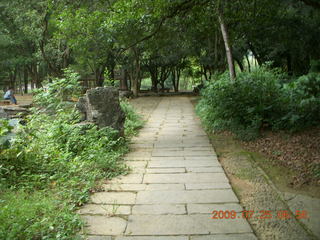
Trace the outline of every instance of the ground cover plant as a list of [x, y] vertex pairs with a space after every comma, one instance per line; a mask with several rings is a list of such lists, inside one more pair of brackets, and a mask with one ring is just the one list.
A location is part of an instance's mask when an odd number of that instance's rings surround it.
[[74, 108], [74, 103], [66, 101], [70, 98], [79, 96], [80, 92], [77, 83], [78, 75], [67, 70], [64, 78], [55, 80], [44, 89], [38, 90], [35, 100], [37, 107], [33, 108], [31, 114], [27, 117], [25, 126], [20, 126], [16, 131], [16, 136], [11, 142], [10, 146], [1, 150], [0, 179], [0, 189], [1, 193], [0, 202], [0, 239], [74, 239], [82, 224], [79, 218], [74, 212], [75, 208], [85, 203], [88, 199], [90, 191], [94, 188], [96, 181], [102, 178], [111, 178], [127, 171], [127, 167], [120, 161], [120, 157], [127, 151], [126, 138], [135, 133], [136, 129], [140, 127], [142, 122], [127, 101], [120, 103], [127, 116], [125, 125], [125, 137], [119, 137], [116, 131], [110, 128], [97, 129], [96, 125], [79, 125], [79, 115]]

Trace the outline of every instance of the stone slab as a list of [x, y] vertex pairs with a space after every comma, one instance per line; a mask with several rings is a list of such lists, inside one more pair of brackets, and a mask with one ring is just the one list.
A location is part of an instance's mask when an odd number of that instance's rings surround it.
[[132, 209], [132, 214], [135, 215], [153, 215], [172, 214], [177, 214], [175, 215], [182, 214], [186, 214], [186, 210], [185, 205], [164, 204], [163, 204], [155, 204], [151, 205], [134, 205]]
[[115, 183], [117, 184], [105, 184], [101, 187], [103, 187], [105, 191], [141, 191], [146, 189], [147, 185], [145, 184], [121, 184]]
[[198, 213], [205, 214], [209, 214], [213, 212], [214, 211], [229, 211], [229, 212], [233, 211], [237, 212], [241, 212], [243, 209], [240, 204], [232, 203], [226, 203], [222, 204], [187, 204], [187, 208], [188, 214], [200, 214]]
[[203, 173], [208, 172], [214, 172], [212, 173], [217, 172], [224, 173], [224, 171], [222, 167], [188, 167], [186, 168], [187, 172]]
[[209, 156], [186, 156], [184, 157], [186, 161], [187, 160], [196, 161], [196, 162], [201, 161], [218, 161], [218, 159], [216, 155], [211, 155]]
[[109, 183], [142, 183], [143, 178], [143, 174], [137, 173], [132, 173], [130, 174], [116, 178], [115, 178], [111, 180], [107, 182]]
[[187, 190], [198, 190], [215, 189], [231, 189], [231, 185], [228, 183], [187, 183], [186, 185], [185, 183], [186, 189]]
[[83, 239], [90, 240], [112, 240], [112, 237], [110, 236], [89, 236]]
[[150, 159], [150, 157], [144, 156], [133, 156], [129, 157], [124, 157], [124, 160], [127, 161], [149, 161]]
[[144, 190], [148, 191], [165, 190], [183, 190], [185, 189], [185, 185], [183, 184], [146, 184], [146, 189]]
[[151, 157], [150, 161], [163, 161], [161, 160], [169, 161], [173, 161], [184, 160], [184, 157], [182, 156], [164, 156], [160, 157], [162, 156], [155, 157], [157, 156], [152, 156], [154, 157]]
[[138, 237], [130, 236], [123, 236], [121, 237], [116, 237], [115, 240], [188, 240], [190, 239], [186, 236], [136, 236]]
[[97, 204], [134, 204], [135, 202], [136, 197], [136, 193], [128, 192], [97, 192], [99, 193], [94, 193], [91, 197], [91, 202]]
[[127, 154], [126, 155], [125, 157], [127, 158], [138, 157], [150, 157], [151, 155], [151, 151], [133, 151]]
[[143, 181], [143, 183], [201, 183], [216, 182], [214, 183], [221, 182], [229, 182], [225, 174], [223, 173], [177, 173], [175, 174], [145, 174]]
[[155, 218], [154, 215], [133, 215], [129, 216], [128, 224], [125, 235], [185, 235], [194, 234], [231, 233], [243, 233], [252, 232], [252, 231], [248, 223], [243, 219], [221, 219], [217, 220], [211, 219], [211, 215], [204, 214], [202, 215], [159, 215]]
[[124, 219], [117, 217], [94, 216], [82, 216], [86, 224], [85, 231], [86, 232], [88, 232], [93, 235], [120, 235], [125, 231], [127, 223]]
[[165, 151], [153, 151], [152, 154], [153, 157], [180, 157], [184, 156], [184, 152], [182, 151], [167, 151], [163, 150]]
[[183, 154], [183, 156], [194, 156], [198, 157], [199, 155], [199, 157], [206, 156], [215, 156], [215, 153], [212, 151], [184, 151]]
[[185, 191], [181, 190], [173, 191], [142, 191], [137, 193], [137, 197], [136, 202], [138, 204], [157, 204], [174, 203], [176, 204], [181, 203], [228, 203], [232, 202], [234, 203], [238, 203], [238, 199], [230, 188], [225, 190], [195, 190]]
[[93, 204], [86, 204], [78, 211], [76, 212], [83, 215], [129, 215], [131, 212], [131, 208], [130, 206], [116, 205], [111, 205]]
[[288, 199], [288, 203], [290, 210], [295, 214], [298, 210], [300, 213], [304, 210], [307, 214], [307, 218], [303, 218], [299, 220], [309, 229], [309, 230], [320, 239], [320, 224], [319, 220], [320, 212], [320, 199], [311, 197], [309, 196], [299, 194], [285, 193], [285, 198]]
[[160, 161], [150, 161], [148, 165], [149, 168], [162, 168], [169, 167], [167, 168], [182, 167], [212, 167], [221, 166], [219, 162], [216, 160], [179, 160], [175, 161], [167, 160], [162, 160]]
[[191, 235], [190, 240], [257, 240], [258, 238], [252, 233], [242, 233], [238, 234], [219, 234], [215, 235], [199, 236], [192, 236]]
[[148, 161], [126, 161], [126, 163], [125, 161], [126, 165], [132, 168], [139, 167], [143, 167], [144, 169], [147, 165]]
[[148, 168], [147, 170], [146, 168], [146, 173], [160, 173], [158, 174], [165, 173], [185, 173], [186, 171], [186, 169], [184, 168]]

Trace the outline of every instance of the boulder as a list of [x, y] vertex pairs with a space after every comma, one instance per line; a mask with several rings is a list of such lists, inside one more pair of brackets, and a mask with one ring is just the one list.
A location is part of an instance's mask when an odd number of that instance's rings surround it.
[[127, 98], [129, 98], [133, 96], [133, 95], [132, 91], [128, 90], [119, 90], [119, 95], [120, 99]]
[[0, 108], [0, 119], [8, 119], [8, 115], [5, 110], [1, 107]]
[[76, 106], [82, 115], [82, 121], [91, 122], [95, 124], [100, 128], [107, 127], [111, 127], [119, 131], [120, 134], [122, 135], [124, 131], [125, 113], [122, 111], [119, 100], [119, 93], [117, 89], [113, 87], [99, 87], [92, 89], [88, 90], [84, 96], [80, 98]]

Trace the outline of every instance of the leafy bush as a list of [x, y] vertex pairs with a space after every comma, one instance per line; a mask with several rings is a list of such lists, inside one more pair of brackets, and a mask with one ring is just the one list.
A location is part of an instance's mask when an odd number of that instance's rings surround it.
[[144, 122], [140, 117], [135, 111], [133, 107], [125, 100], [123, 100], [120, 102], [122, 110], [124, 111], [126, 116], [125, 127], [125, 135], [126, 135], [130, 136], [135, 134], [137, 129], [141, 128], [142, 127]]
[[198, 112], [207, 127], [217, 130], [230, 130], [234, 132], [240, 137], [248, 140], [257, 136], [261, 127], [266, 126], [271, 126], [275, 120], [281, 116], [281, 87], [277, 80], [283, 75], [276, 71], [269, 71], [265, 66], [250, 73], [241, 73], [235, 82], [231, 82], [227, 73], [215, 77], [214, 81], [211, 81], [202, 92], [202, 97], [197, 107]]
[[82, 225], [79, 217], [73, 213], [69, 206], [58, 200], [53, 196], [40, 193], [29, 193], [21, 191], [17, 192], [11, 192], [3, 193], [0, 203], [1, 214], [0, 215], [0, 239], [12, 240], [39, 239], [59, 239], [63, 240], [70, 239], [81, 239], [74, 236], [74, 229], [79, 229]]
[[240, 138], [244, 140], [250, 140], [258, 137], [260, 128], [283, 129], [295, 131], [319, 124], [320, 120], [320, 74], [312, 72], [288, 83], [283, 80], [287, 77], [276, 69], [269, 69], [266, 65], [254, 70], [255, 71], [239, 73], [235, 82], [231, 82], [227, 73], [221, 75], [215, 76], [214, 81], [209, 82], [206, 87], [202, 92], [202, 97], [197, 106], [197, 111], [204, 123], [209, 129], [222, 130], [228, 130], [233, 132]]
[[98, 129], [93, 125], [77, 125], [77, 115], [73, 112], [60, 111], [56, 113], [54, 118], [35, 110], [34, 114], [29, 117], [27, 126], [20, 129], [10, 149], [3, 150], [1, 157], [2, 166], [0, 171], [1, 177], [5, 179], [5, 183], [11, 187], [27, 189], [42, 189], [54, 186], [67, 189], [73, 188], [72, 192], [66, 191], [71, 194], [70, 199], [79, 203], [87, 200], [81, 194], [84, 190], [88, 191], [92, 186], [94, 180], [99, 177], [112, 177], [124, 171], [125, 167], [119, 163], [118, 159], [126, 150], [124, 139], [118, 138], [115, 130], [108, 128]]
[[[26, 118], [27, 124], [16, 129], [16, 136], [9, 148], [0, 150], [0, 207], [6, 211], [0, 211], [0, 239], [73, 239], [80, 226], [78, 219], [73, 212], [74, 207], [81, 205], [88, 200], [90, 191], [94, 186], [96, 181], [102, 178], [111, 178], [127, 171], [127, 167], [119, 159], [127, 150], [126, 139], [118, 136], [117, 131], [110, 128], [97, 129], [93, 124], [79, 125], [79, 115], [71, 104], [62, 104], [65, 100], [65, 86], [68, 85], [67, 96], [75, 96], [78, 87], [74, 73], [63, 79], [48, 85], [46, 90], [39, 90], [36, 99], [38, 106], [46, 106], [46, 108], [32, 108], [32, 114]], [[125, 126], [125, 137], [135, 133], [136, 129], [141, 126], [142, 122], [129, 104], [122, 102], [122, 107], [127, 115]], [[19, 196], [16, 201], [14, 196]], [[22, 204], [17, 204], [19, 199]], [[10, 219], [4, 220], [9, 216], [10, 214]], [[31, 206], [32, 202], [36, 206]]]
[[64, 69], [64, 78], [59, 79], [55, 79], [51, 82], [47, 83], [45, 88], [35, 89], [34, 91], [35, 95], [33, 100], [37, 105], [47, 109], [54, 109], [56, 110], [60, 108], [63, 109], [66, 102], [71, 100], [72, 98], [76, 98], [80, 96], [81, 91], [81, 87], [78, 83], [79, 78], [80, 78], [79, 74], [78, 74], [73, 71], [69, 69]]
[[320, 74], [316, 73], [310, 73], [300, 77], [294, 81], [284, 86], [285, 91], [285, 95], [288, 100], [286, 101], [288, 102], [286, 112], [283, 117], [280, 121], [279, 124], [281, 128], [292, 130], [294, 131], [309, 127], [310, 126], [317, 125], [320, 121]]

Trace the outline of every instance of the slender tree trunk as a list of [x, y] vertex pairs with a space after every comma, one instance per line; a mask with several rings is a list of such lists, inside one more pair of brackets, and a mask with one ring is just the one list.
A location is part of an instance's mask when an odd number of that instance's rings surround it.
[[243, 71], [244, 73], [244, 67], [242, 63], [239, 59], [235, 59], [242, 73]]
[[134, 97], [137, 97], [138, 95], [138, 80], [136, 76], [133, 75], [135, 75], [134, 73], [131, 77], [131, 90], [133, 93]]
[[174, 92], [178, 92], [177, 86], [176, 83], [176, 77], [175, 70], [174, 68], [171, 72], [172, 82], [174, 88]]
[[156, 92], [158, 91], [158, 86], [157, 88], [158, 83], [157, 74], [158, 76], [157, 72], [157, 68], [154, 72], [150, 72], [152, 85], [151, 90], [151, 91]]
[[181, 70], [179, 69], [177, 69], [176, 72], [176, 87], [177, 91], [179, 91], [179, 87], [180, 81]]
[[203, 70], [203, 74], [205, 78], [205, 81], [208, 81], [207, 70], [205, 66], [203, 64], [202, 68]]
[[26, 67], [24, 69], [24, 93], [27, 94], [28, 92], [28, 71]]
[[131, 90], [133, 93], [134, 97], [137, 97], [139, 93], [139, 84], [140, 68], [140, 61], [139, 56], [136, 49], [133, 46], [132, 50], [134, 55], [135, 61], [135, 67], [134, 65], [131, 77]]
[[120, 90], [127, 91], [128, 89], [128, 85], [127, 81], [128, 75], [127, 77], [128, 73], [127, 75], [127, 70], [123, 69], [120, 71], [122, 71], [122, 75], [120, 79]]
[[229, 39], [228, 30], [227, 32], [227, 27], [224, 21], [222, 9], [221, 10], [219, 6], [218, 11], [218, 17], [222, 34], [225, 46], [226, 53], [229, 71], [230, 73], [230, 77], [231, 81], [234, 81], [236, 77], [236, 73], [235, 70], [233, 57], [232, 50]]
[[249, 59], [247, 53], [245, 56], [247, 63], [248, 67], [248, 71], [251, 72], [251, 67]]

